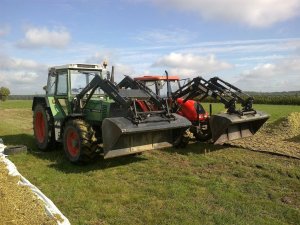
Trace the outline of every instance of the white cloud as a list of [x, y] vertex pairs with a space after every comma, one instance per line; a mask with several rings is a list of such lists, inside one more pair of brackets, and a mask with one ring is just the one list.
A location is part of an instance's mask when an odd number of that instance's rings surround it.
[[64, 28], [56, 28], [52, 30], [49, 30], [49, 29], [45, 27], [41, 28], [32, 27], [28, 29], [27, 29], [25, 33], [25, 38], [18, 43], [17, 46], [23, 48], [39, 48], [43, 47], [60, 48], [66, 47], [69, 43], [71, 39], [71, 36], [69, 32]]
[[225, 0], [184, 0], [186, 1], [178, 0], [139, 0], [139, 2], [152, 2], [157, 5], [167, 8], [173, 7], [179, 10], [193, 12], [205, 19], [210, 20], [214, 20], [236, 22], [256, 27], [263, 27], [270, 26], [276, 23], [288, 20], [292, 18], [300, 15], [300, 0], [284, 0], [286, 1], [278, 0]]
[[118, 63], [115, 66], [115, 72], [117, 80], [121, 80], [123, 77], [123, 75], [128, 75], [132, 76], [135, 72], [134, 68], [132, 66], [124, 64]]
[[211, 72], [229, 69], [233, 67], [232, 65], [226, 62], [221, 61], [217, 60], [214, 55], [203, 56], [191, 54], [173, 53], [168, 54], [170, 55], [166, 55], [157, 60], [152, 66], [157, 67], [169, 68], [171, 74], [177, 74], [187, 76], [193, 76]]
[[8, 56], [4, 55], [0, 55], [0, 69], [3, 70], [16, 70], [20, 69], [25, 70], [38, 70], [45, 66], [46, 65], [42, 65], [33, 60], [28, 59], [12, 58]]
[[2, 25], [4, 26], [0, 26], [0, 37], [5, 36], [10, 33], [10, 26], [6, 25]]
[[47, 78], [47, 66], [45, 65], [29, 59], [13, 58], [6, 55], [0, 55], [0, 79], [1, 85], [9, 88], [12, 94], [32, 94], [36, 92], [41, 93], [43, 92], [42, 87], [46, 82]]
[[187, 43], [196, 37], [196, 34], [192, 32], [186, 30], [180, 29], [167, 30], [153, 29], [155, 30], [150, 30], [141, 32], [135, 35], [134, 39], [144, 43], [151, 44], [183, 44]]
[[85, 61], [87, 63], [101, 64], [105, 61], [110, 64], [114, 57], [116, 57], [113, 51], [109, 50], [106, 49], [105, 51], [104, 48], [101, 52], [97, 52], [93, 54], [94, 55], [88, 57]]
[[242, 72], [237, 78], [238, 80], [234, 83], [243, 90], [254, 91], [283, 91], [300, 90], [300, 57], [295, 57], [297, 58], [292, 58], [280, 60], [274, 63], [270, 63], [260, 64], [254, 67], [253, 69]]
[[98, 52], [96, 52], [93, 56], [86, 58], [88, 59], [84, 61], [87, 63], [102, 63], [102, 62], [107, 60], [109, 69], [111, 69], [111, 66], [114, 66], [115, 70], [114, 72], [115, 77], [115, 81], [120, 81], [124, 76], [125, 75], [131, 75], [136, 72], [135, 71], [131, 65], [129, 65], [117, 62], [119, 57], [115, 54], [115, 52], [107, 50], [103, 50], [102, 53]]

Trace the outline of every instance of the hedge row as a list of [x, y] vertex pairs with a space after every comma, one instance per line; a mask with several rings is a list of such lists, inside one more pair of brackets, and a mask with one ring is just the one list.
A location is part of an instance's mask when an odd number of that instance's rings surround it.
[[8, 98], [8, 100], [32, 100], [34, 96], [35, 95], [9, 95]]
[[[257, 104], [264, 104], [281, 105], [300, 105], [300, 96], [269, 96], [261, 95], [252, 96], [254, 97], [254, 103]], [[209, 97], [202, 101], [205, 102], [213, 103], [216, 102], [220, 102], [210, 97]]]
[[[284, 105], [300, 105], [300, 96], [294, 95], [296, 96], [287, 96], [281, 95], [279, 96], [273, 95], [268, 96], [264, 95], [254, 95], [254, 103], [257, 104], [265, 104]], [[10, 95], [8, 98], [8, 99], [13, 100], [32, 100], [34, 95]], [[208, 97], [202, 102], [207, 102], [211, 103], [218, 102], [220, 101], [214, 99], [210, 97]]]

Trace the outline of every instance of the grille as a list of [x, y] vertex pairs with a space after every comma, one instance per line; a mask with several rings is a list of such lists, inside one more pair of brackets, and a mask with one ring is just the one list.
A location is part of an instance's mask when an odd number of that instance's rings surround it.
[[108, 109], [107, 105], [102, 105], [102, 117], [103, 119], [107, 117], [107, 107]]

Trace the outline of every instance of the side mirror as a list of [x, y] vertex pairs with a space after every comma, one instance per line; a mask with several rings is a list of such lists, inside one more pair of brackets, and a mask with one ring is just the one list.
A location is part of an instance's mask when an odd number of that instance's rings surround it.
[[43, 90], [47, 93], [48, 92], [47, 87], [47, 85], [45, 85], [44, 87], [43, 85]]
[[49, 76], [55, 77], [57, 74], [57, 72], [55, 68], [52, 68], [50, 69], [48, 75], [49, 73]]

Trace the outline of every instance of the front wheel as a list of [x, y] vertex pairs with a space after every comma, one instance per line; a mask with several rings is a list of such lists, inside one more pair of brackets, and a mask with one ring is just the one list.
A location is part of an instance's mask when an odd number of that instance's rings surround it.
[[87, 123], [82, 120], [78, 119], [73, 119], [68, 121], [67, 121], [65, 126], [63, 139], [64, 149], [66, 155], [69, 160], [74, 163], [85, 163], [91, 161], [95, 157], [97, 148], [97, 142], [95, 137], [95, 133], [92, 127]]
[[211, 139], [212, 138], [212, 134], [209, 128], [208, 130], [202, 131], [204, 130], [200, 130], [196, 133], [194, 133], [194, 135], [197, 141], [204, 142], [205, 142]]

